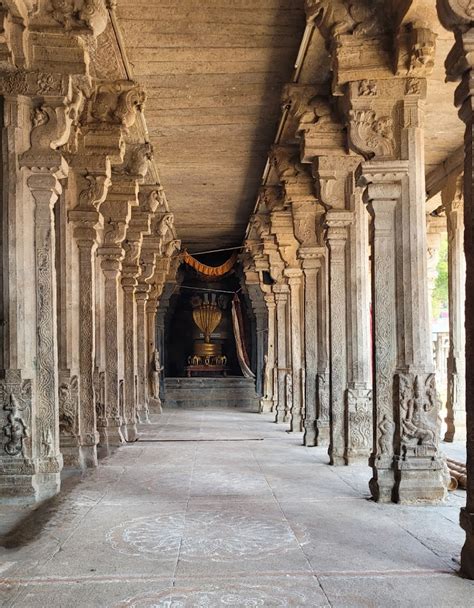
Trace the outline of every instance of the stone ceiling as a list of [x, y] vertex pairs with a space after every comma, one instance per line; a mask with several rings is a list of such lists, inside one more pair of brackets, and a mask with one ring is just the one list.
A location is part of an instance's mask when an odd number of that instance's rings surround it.
[[[241, 244], [250, 214], [256, 202], [269, 149], [276, 136], [281, 113], [281, 95], [284, 84], [295, 79], [294, 65], [303, 36], [305, 21], [302, 0], [185, 0], [122, 0], [118, 7], [118, 17], [133, 78], [145, 86], [148, 93], [146, 116], [150, 138], [155, 148], [155, 157], [170, 209], [175, 213], [176, 232], [190, 252]], [[446, 159], [454, 158], [462, 145], [463, 126], [453, 105], [454, 83], [445, 83], [444, 60], [453, 43], [453, 36], [439, 25], [435, 68], [428, 85], [426, 124], [426, 173], [437, 175]], [[328, 57], [321, 37], [315, 32], [298, 75], [300, 84], [330, 80]]]
[[155, 148], [155, 156], [170, 207], [174, 214], [177, 233], [189, 251], [237, 245], [241, 243], [249, 216], [255, 204], [269, 148], [275, 136], [280, 113], [280, 99], [283, 85], [290, 80], [305, 24], [303, 2], [288, 0], [193, 0], [121, 0], [118, 9], [118, 16], [134, 78], [146, 87], [148, 94], [146, 117], [151, 140]]

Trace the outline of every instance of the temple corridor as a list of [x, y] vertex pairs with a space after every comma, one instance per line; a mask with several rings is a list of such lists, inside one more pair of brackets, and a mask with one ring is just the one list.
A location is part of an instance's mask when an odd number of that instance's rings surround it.
[[[355, 608], [412, 606], [472, 608], [474, 583], [457, 577], [459, 547], [464, 537], [457, 520], [464, 498], [462, 492], [453, 492], [442, 506], [424, 507], [378, 504], [369, 500], [367, 482], [371, 471], [363, 464], [346, 468], [328, 466], [326, 449], [301, 447], [302, 433], [287, 434], [284, 427], [272, 423], [272, 416], [223, 409], [217, 410], [168, 410], [141, 428], [140, 441], [122, 446], [82, 478], [72, 475], [64, 481], [62, 493], [33, 512], [27, 507], [15, 511], [18, 533], [9, 535], [2, 557], [2, 607], [91, 607], [116, 608], [254, 606]], [[12, 525], [13, 510], [2, 507], [0, 520]]]

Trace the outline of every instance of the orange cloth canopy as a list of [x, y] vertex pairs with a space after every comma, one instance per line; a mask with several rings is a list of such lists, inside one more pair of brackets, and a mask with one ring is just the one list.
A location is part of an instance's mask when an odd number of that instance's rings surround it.
[[219, 266], [215, 267], [210, 266], [203, 264], [186, 251], [184, 252], [183, 261], [193, 268], [198, 272], [206, 276], [215, 277], [223, 276], [231, 270], [235, 264], [238, 256], [238, 252], [234, 252], [230, 258], [226, 262]]

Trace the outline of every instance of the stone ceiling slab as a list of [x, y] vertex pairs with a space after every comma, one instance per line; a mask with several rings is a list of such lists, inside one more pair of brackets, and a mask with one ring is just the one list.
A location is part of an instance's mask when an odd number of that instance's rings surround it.
[[178, 3], [170, 0], [126, 1], [119, 3], [118, 15], [134, 77], [148, 89], [146, 114], [149, 132], [168, 201], [175, 216], [176, 229], [185, 247], [193, 250], [237, 245], [241, 243], [249, 216], [255, 203], [269, 148], [275, 136], [280, 113], [280, 100], [283, 85], [290, 80], [305, 25], [303, 4], [292, 0], [235, 0], [231, 3], [223, 0], [182, 0]]

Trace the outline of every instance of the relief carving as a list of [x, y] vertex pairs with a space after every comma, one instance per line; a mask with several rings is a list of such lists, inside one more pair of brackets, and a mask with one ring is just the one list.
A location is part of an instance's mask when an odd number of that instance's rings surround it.
[[146, 95], [143, 89], [134, 82], [124, 80], [100, 85], [97, 90], [93, 99], [90, 113], [92, 120], [103, 123], [119, 124], [126, 128], [130, 128], [134, 124], [137, 112], [142, 111], [146, 100]]
[[378, 34], [383, 31], [381, 21], [378, 17], [378, 9], [380, 2], [372, 0], [359, 0], [355, 1], [345, 0], [306, 0], [306, 13], [308, 21], [314, 21], [321, 31], [324, 37], [334, 37], [342, 35], [354, 34], [356, 36], [369, 36]]
[[427, 375], [425, 381], [421, 375], [398, 374], [398, 383], [400, 408], [401, 440], [401, 451], [403, 456], [410, 454], [416, 456], [424, 456], [435, 453], [438, 445], [439, 425], [438, 417], [439, 405], [434, 374]]
[[15, 456], [21, 453], [23, 454], [23, 443], [26, 437], [28, 436], [26, 424], [21, 416], [19, 404], [14, 394], [10, 394], [10, 399], [9, 404], [5, 404], [3, 409], [10, 412], [7, 416], [7, 423], [4, 425], [3, 430], [6, 440], [4, 447], [4, 451], [10, 456]]
[[66, 31], [85, 27], [91, 30], [96, 36], [103, 32], [107, 24], [108, 16], [106, 5], [104, 0], [51, 0], [51, 8], [50, 12], [53, 19], [64, 27]]
[[78, 381], [78, 376], [72, 376], [69, 382], [61, 383], [58, 390], [59, 394], [59, 423], [60, 431], [63, 435], [67, 435], [76, 437], [78, 433], [78, 414], [79, 404]]
[[349, 448], [356, 450], [369, 450], [372, 442], [372, 391], [365, 391], [362, 396], [359, 391], [348, 389], [346, 397], [349, 416], [349, 431], [350, 443]]
[[389, 116], [378, 117], [375, 111], [371, 110], [351, 110], [349, 113], [349, 140], [353, 148], [367, 159], [374, 157], [382, 158], [393, 157], [395, 149], [395, 144], [393, 132], [393, 121]]
[[126, 175], [143, 177], [147, 174], [150, 163], [153, 159], [153, 146], [147, 142], [148, 143], [131, 145], [127, 147], [126, 155], [123, 164], [118, 167], [114, 167], [114, 173], [121, 175]]

